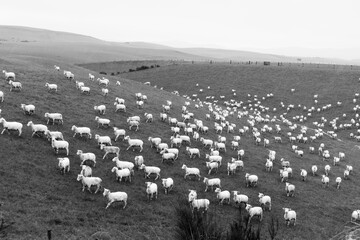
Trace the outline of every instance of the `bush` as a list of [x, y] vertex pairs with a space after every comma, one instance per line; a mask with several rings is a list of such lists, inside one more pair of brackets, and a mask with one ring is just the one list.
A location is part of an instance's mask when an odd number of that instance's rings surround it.
[[107, 74], [106, 72], [100, 72], [100, 74], [104, 75], [108, 75]]

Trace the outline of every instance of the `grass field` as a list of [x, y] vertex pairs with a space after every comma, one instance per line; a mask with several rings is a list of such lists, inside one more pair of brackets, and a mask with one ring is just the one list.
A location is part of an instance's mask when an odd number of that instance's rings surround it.
[[[233, 205], [218, 206], [214, 192], [204, 192], [205, 187], [202, 182], [183, 179], [182, 163], [200, 168], [202, 176], [206, 176], [205, 155], [209, 150], [203, 149], [201, 158], [190, 160], [186, 154], [184, 146], [180, 148], [180, 158], [174, 163], [161, 163], [161, 156], [149, 145], [148, 136], [160, 137], [168, 144], [171, 132], [169, 125], [160, 121], [158, 116], [167, 100], [172, 100], [174, 107], [169, 115], [181, 119], [181, 107], [186, 100], [170, 93], [173, 89], [188, 95], [197, 94], [200, 99], [213, 95], [223, 107], [219, 96], [224, 94], [226, 100], [233, 98], [247, 106], [256, 94], [259, 100], [268, 93], [273, 93], [274, 97], [260, 101], [271, 109], [278, 108], [276, 112], [268, 111], [269, 116], [278, 116], [287, 110], [280, 108], [280, 102], [310, 107], [314, 105], [313, 94], [319, 94], [319, 107], [331, 103], [333, 108], [313, 115], [304, 125], [313, 128], [312, 121], [319, 121], [322, 116], [330, 120], [339, 116], [339, 123], [349, 122], [354, 116], [352, 99], [359, 88], [358, 78], [360, 74], [359, 70], [287, 66], [276, 67], [217, 64], [179, 64], [107, 77], [111, 80], [109, 97], [101, 96], [101, 87], [87, 79], [89, 71], [99, 77], [98, 68], [89, 70], [79, 66], [67, 64], [60, 59], [50, 59], [38, 57], [25, 56], [0, 61], [2, 69], [15, 72], [23, 87], [22, 92], [10, 92], [6, 80], [1, 81], [0, 88], [5, 94], [5, 100], [0, 106], [4, 118], [9, 121], [18, 121], [24, 123], [24, 131], [21, 137], [5, 134], [0, 137], [2, 167], [0, 171], [2, 182], [0, 186], [3, 215], [8, 222], [15, 222], [6, 231], [6, 239], [46, 239], [46, 230], [52, 229], [54, 239], [86, 239], [95, 231], [108, 231], [116, 239], [173, 239], [175, 223], [174, 208], [182, 197], [186, 197], [189, 189], [197, 189], [199, 198], [208, 198], [211, 202], [209, 213], [214, 215], [217, 222], [226, 229], [235, 218], [237, 211]], [[265, 172], [264, 165], [268, 150], [254, 144], [251, 134], [244, 135], [240, 142], [241, 148], [245, 149], [245, 170], [229, 177], [223, 163], [218, 172], [210, 177], [221, 177], [223, 190], [236, 190], [248, 195], [250, 204], [258, 205], [257, 193], [262, 192], [272, 197], [273, 211], [265, 213], [261, 235], [263, 239], [269, 239], [267, 225], [272, 215], [280, 220], [280, 228], [276, 239], [328, 239], [341, 231], [348, 222], [352, 211], [358, 208], [359, 170], [357, 143], [348, 137], [350, 132], [356, 132], [356, 128], [337, 132], [341, 141], [331, 139], [326, 136], [312, 143], [297, 145], [306, 151], [303, 159], [294, 155], [286, 138], [287, 128], [282, 124], [283, 144], [275, 144], [270, 134], [264, 134], [272, 141], [268, 149], [277, 150], [277, 159], [272, 173]], [[138, 132], [126, 131], [131, 138], [141, 138], [145, 143], [144, 153], [125, 151], [127, 143], [120, 141], [113, 143], [121, 148], [120, 159], [132, 161], [136, 155], [143, 154], [146, 164], [160, 166], [162, 178], [171, 177], [175, 180], [174, 190], [167, 196], [161, 190], [157, 201], [148, 202], [145, 193], [145, 180], [142, 171], [136, 171], [132, 183], [117, 182], [110, 170], [114, 165], [110, 158], [101, 161], [103, 154], [97, 146], [96, 141], [78, 137], [72, 138], [71, 125], [91, 127], [93, 134], [108, 135], [114, 138], [112, 129], [97, 129], [93, 107], [104, 103], [108, 108], [105, 117], [110, 119], [112, 127], [127, 128], [126, 118], [130, 116], [153, 112], [156, 120], [152, 123], [145, 123], [143, 118]], [[129, 196], [128, 206], [124, 211], [120, 204], [114, 204], [105, 212], [106, 200], [101, 194], [81, 193], [81, 184], [75, 180], [80, 170], [80, 161], [76, 153], [77, 149], [97, 154], [98, 163], [93, 175], [103, 178], [103, 186], [113, 191], [126, 191]], [[47, 140], [37, 137], [31, 138], [31, 129], [25, 126], [28, 121], [45, 124], [44, 112], [61, 112], [64, 117], [64, 125], [49, 126], [49, 130], [60, 130], [70, 145], [71, 172], [62, 176], [57, 169], [57, 157], [63, 157], [63, 152], [56, 156]], [[346, 152], [346, 160], [331, 170], [330, 177], [331, 183], [329, 188], [322, 188], [320, 179], [325, 163], [315, 154], [308, 154], [308, 146], [318, 147], [322, 141], [333, 155], [341, 151]], [[280, 157], [290, 160], [295, 175], [288, 181], [296, 185], [296, 197], [286, 198], [284, 183], [279, 182]], [[91, 88], [91, 95], [81, 95], [75, 87], [75, 82], [66, 80], [61, 72], [56, 72], [53, 68], [54, 63], [75, 73], [75, 78]], [[216, 139], [217, 135], [213, 129], [214, 120], [205, 120], [206, 108], [195, 109], [193, 104], [188, 108], [211, 129], [206, 138]], [[298, 212], [297, 226], [288, 228], [283, 224], [283, 207], [290, 207]], [[335, 189], [335, 177], [342, 176], [346, 164], [353, 165], [354, 171], [349, 180], [343, 181], [341, 190]], [[312, 164], [318, 164], [319, 176], [309, 176], [307, 183], [300, 180], [300, 169], [305, 168], [309, 172]], [[245, 172], [258, 175], [260, 180], [257, 188], [245, 188]], [[113, 103], [116, 96], [126, 99], [127, 113], [115, 113]], [[135, 92], [146, 94], [149, 100], [143, 109], [136, 109], [135, 102]], [[230, 150], [229, 141], [235, 133], [222, 133], [228, 140], [228, 151], [222, 154], [225, 163], [235, 156], [237, 152]], [[21, 103], [36, 105], [36, 115], [26, 117], [20, 108]], [[237, 129], [247, 124], [245, 118], [239, 119], [229, 115], [228, 120], [237, 125]], [[59, 93], [49, 93], [44, 86], [46, 82], [58, 84]], [[295, 115], [307, 114], [297, 107], [286, 115], [290, 119]], [[142, 84], [147, 81], [159, 87], [164, 87], [164, 91]], [[199, 142], [192, 142], [193, 147], [202, 147]], [[335, 107], [337, 101], [343, 101], [342, 107]], [[121, 86], [114, 86], [117, 80], [121, 80]], [[233, 97], [231, 89], [236, 90], [237, 96]], [[343, 113], [347, 114], [348, 118], [342, 119]], [[294, 93], [289, 92], [291, 88], [297, 89]], [[331, 130], [327, 124], [324, 130]], [[203, 93], [198, 92], [200, 88], [204, 89]]]

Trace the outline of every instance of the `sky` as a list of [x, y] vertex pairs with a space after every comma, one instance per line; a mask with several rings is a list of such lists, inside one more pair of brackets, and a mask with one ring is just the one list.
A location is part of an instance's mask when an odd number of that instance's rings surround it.
[[10, 0], [12, 1], [1, 1], [0, 25], [9, 25], [24, 26], [76, 33], [90, 36], [109, 41], [127, 42], [138, 41], [164, 44], [169, 46], [180, 47], [207, 47], [251, 51], [255, 51], [296, 56], [309, 56], [330, 57], [348, 59], [360, 59], [360, 33], [359, 29], [360, 19], [360, 1], [356, 0], [219, 0], [98, 0], [63, 0], [59, 1], [47, 0]]

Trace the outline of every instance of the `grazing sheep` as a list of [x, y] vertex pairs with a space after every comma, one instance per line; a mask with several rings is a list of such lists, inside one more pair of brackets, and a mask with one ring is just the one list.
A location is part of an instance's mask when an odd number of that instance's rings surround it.
[[89, 153], [85, 153], [81, 150], [77, 150], [77, 153], [76, 153], [79, 157], [81, 161], [80, 167], [81, 166], [86, 162], [84, 161], [88, 161], [88, 160], [93, 162], [93, 167], [95, 167], [96, 163], [96, 155], [93, 153], [87, 152]]
[[288, 178], [289, 175], [287, 170], [285, 168], [284, 170], [282, 169], [278, 170], [280, 171], [280, 176], [281, 182], [287, 182]]
[[335, 166], [339, 164], [340, 160], [340, 158], [339, 157], [335, 157], [334, 155], [333, 162], [334, 167]]
[[238, 160], [242, 160], [244, 156], [245, 152], [243, 149], [239, 149], [241, 150], [238, 150], [237, 154]]
[[151, 166], [147, 166], [143, 164], [139, 167], [144, 170], [145, 178], [149, 178], [151, 174], [156, 174], [156, 176], [155, 180], [156, 180], [160, 177], [160, 173], [161, 169], [159, 167]]
[[204, 210], [204, 212], [208, 210], [210, 203], [211, 202], [207, 199], [197, 199], [197, 195], [195, 190], [188, 190], [190, 191], [189, 196], [189, 201], [191, 205], [192, 209], [192, 211], [193, 213], [195, 209], [200, 210], [200, 208], [203, 208]]
[[[127, 149], [125, 150], [128, 150], [133, 147], [141, 147], [140, 148], [140, 152], [142, 152], [143, 148], [143, 141], [139, 139], [131, 139], [129, 138], [131, 137], [127, 136], [123, 139], [126, 140], [127, 140], [129, 145]], [[134, 148], [133, 149], [134, 152]]]
[[5, 70], [1, 71], [3, 72], [5, 76], [5, 80], [7, 80], [11, 79], [15, 80], [15, 73], [13, 72], [8, 72]]
[[31, 136], [32, 138], [35, 134], [39, 136], [40, 136], [39, 133], [42, 133], [45, 137], [45, 132], [49, 130], [48, 129], [47, 126], [46, 126], [42, 124], [33, 124], [32, 120], [31, 122], [30, 120], [27, 124], [27, 126], [30, 126], [32, 130], [32, 134]]
[[19, 82], [15, 82], [11, 80], [9, 82], [10, 86], [11, 84], [10, 90], [11, 92], [14, 88], [14, 90], [19, 90], [20, 92], [22, 88], [22, 84]]
[[107, 96], [109, 92], [110, 91], [106, 88], [102, 88], [101, 91], [103, 96]]
[[146, 119], [145, 123], [146, 121], [146, 123], [154, 121], [153, 120], [153, 115], [149, 113], [144, 113], [144, 115]]
[[99, 112], [100, 115], [104, 115], [106, 110], [106, 106], [104, 105], [100, 105], [98, 106], [94, 106], [94, 110]]
[[204, 182], [206, 186], [205, 191], [205, 192], [207, 191], [209, 186], [210, 186], [212, 191], [213, 191], [213, 187], [215, 186], [219, 186], [217, 187], [221, 188], [221, 180], [219, 178], [215, 178], [209, 179], [205, 177], [204, 178], [203, 182]]
[[52, 138], [55, 138], [57, 140], [64, 140], [63, 134], [61, 132], [57, 131], [50, 131], [49, 130], [45, 131], [45, 133], [46, 137], [47, 135], [48, 141], [51, 141]]
[[184, 163], [182, 166], [182, 169], [186, 170], [185, 171], [184, 179], [186, 179], [186, 177], [190, 175], [194, 175], [198, 176], [198, 178], [199, 182], [201, 178], [200, 174], [200, 170], [197, 168], [188, 168]]
[[133, 170], [135, 165], [134, 164], [134, 163], [127, 161], [120, 161], [118, 157], [114, 157], [112, 160], [112, 162], [115, 162], [117, 168], [121, 169], [125, 169], [126, 168], [130, 170], [133, 175]]
[[235, 174], [236, 173], [237, 165], [236, 163], [229, 163], [228, 161], [227, 166], [228, 175], [233, 174]]
[[182, 139], [177, 137], [171, 136], [170, 139], [171, 142], [170, 145], [172, 148], [175, 144], [175, 147], [180, 147], [182, 142]]
[[52, 84], [46, 83], [45, 86], [46, 87], [48, 88], [48, 91], [53, 91], [57, 92], [58, 87], [57, 84]]
[[208, 159], [209, 159], [210, 162], [216, 162], [220, 165], [218, 166], [221, 166], [222, 158], [221, 156], [211, 156], [208, 154], [207, 153], [205, 158]]
[[354, 210], [351, 215], [351, 222], [355, 222], [356, 220], [360, 219], [360, 210]]
[[259, 216], [260, 219], [258, 220], [261, 222], [263, 218], [263, 209], [260, 207], [253, 207], [249, 204], [246, 204], [246, 210], [248, 211], [249, 215], [248, 223], [250, 223], [252, 218], [255, 216]]
[[249, 175], [251, 174], [247, 173], [245, 174], [246, 186], [247, 187], [256, 187], [258, 182], [258, 176], [254, 175]]
[[327, 177], [331, 169], [330, 165], [326, 165], [324, 168], [325, 172], [325, 174]]
[[290, 197], [288, 196], [294, 197], [295, 190], [295, 186], [294, 185], [287, 182], [286, 183], [285, 189], [288, 197]]
[[85, 185], [87, 187], [89, 192], [92, 193], [90, 188], [92, 187], [90, 186], [97, 186], [97, 188], [95, 192], [95, 194], [99, 191], [101, 187], [102, 179], [98, 177], [86, 177], [80, 174], [77, 177], [77, 181], [82, 181], [82, 185], [83, 185], [82, 191], [86, 190], [85, 189]]
[[312, 171], [313, 176], [315, 176], [317, 172], [318, 168], [316, 165], [313, 165], [311, 169]]
[[69, 158], [65, 157], [66, 158], [57, 158], [59, 162], [58, 161], [58, 166], [60, 170], [61, 174], [65, 174], [63, 173], [71, 171], [70, 170], [70, 162]]
[[67, 153], [66, 155], [68, 156], [69, 154], [69, 143], [67, 141], [61, 140], [57, 140], [54, 138], [52, 138], [52, 147], [55, 151], [57, 155], [60, 148], [61, 149], [65, 149]]
[[75, 138], [76, 134], [80, 134], [81, 138], [83, 134], [86, 134], [90, 140], [92, 137], [92, 136], [90, 128], [86, 127], [78, 127], [74, 125], [73, 125], [71, 129], [71, 131], [75, 131], [74, 132], [73, 138], [74, 136]]
[[272, 172], [273, 166], [273, 162], [269, 159], [267, 159], [265, 165], [266, 171], [270, 172], [271, 170]]
[[186, 150], [188, 153], [191, 159], [192, 157], [193, 159], [193, 155], [194, 157], [197, 156], [200, 158], [200, 150], [197, 148], [191, 148], [187, 146], [186, 149]]
[[258, 198], [259, 196], [259, 202], [262, 208], [265, 210], [266, 206], [268, 207], [269, 211], [271, 211], [271, 197], [267, 195], [262, 194], [264, 193], [259, 193]]
[[84, 83], [84, 82], [75, 81], [76, 85], [76, 89], [80, 89], [81, 87], [85, 86]]
[[142, 155], [137, 155], [139, 156], [135, 156], [134, 160], [135, 166], [139, 169], [142, 164], [144, 164], [144, 159]]
[[124, 204], [123, 208], [124, 210], [127, 204], [128, 197], [127, 193], [118, 191], [119, 192], [110, 192], [110, 190], [105, 188], [104, 189], [103, 195], [105, 198], [106, 196], [109, 202], [105, 208], [106, 209], [114, 202], [123, 202]]
[[281, 160], [281, 165], [283, 168], [290, 167], [290, 162], [289, 161], [285, 161], [284, 158], [281, 158], [280, 162]]
[[27, 104], [21, 104], [21, 108], [24, 112], [25, 115], [31, 115], [35, 113], [35, 106], [31, 104], [25, 105]]
[[340, 189], [340, 185], [342, 181], [341, 177], [337, 177], [335, 181], [336, 181], [337, 189]]
[[116, 142], [120, 135], [121, 136], [123, 137], [123, 142], [126, 134], [126, 131], [124, 129], [120, 129], [116, 127], [113, 127], [115, 138], [114, 142], [115, 141]]
[[209, 139], [200, 138], [200, 140], [203, 144], [204, 148], [205, 147], [209, 146], [209, 148], [212, 148], [213, 144], [213, 140]]
[[82, 94], [85, 93], [90, 94], [90, 88], [85, 86], [80, 86], [80, 90]]
[[149, 182], [145, 182], [146, 186], [147, 186], [146, 191], [148, 198], [149, 201], [154, 198], [157, 199], [158, 189], [157, 184], [155, 183]]
[[63, 119], [62, 114], [58, 113], [50, 113], [46, 112], [44, 115], [45, 118], [47, 118], [47, 123], [48, 125], [51, 119], [52, 124], [53, 126], [56, 121], [57, 121], [63, 125]]
[[353, 167], [350, 165], [346, 165], [346, 170], [350, 171], [349, 172], [350, 175], [353, 170]]
[[173, 153], [175, 157], [175, 158], [174, 160], [178, 159], [179, 151], [179, 149], [175, 148], [166, 148], [160, 152], [160, 154], [169, 153]]
[[139, 121], [135, 120], [129, 120], [128, 118], [127, 122], [129, 125], [129, 130], [131, 130], [134, 125], [136, 127], [135, 131], [139, 131], [138, 130], [140, 123]]
[[130, 169], [127, 168], [119, 169], [117, 167], [113, 167], [111, 170], [111, 172], [115, 172], [116, 176], [116, 180], [121, 182], [122, 180], [122, 178], [127, 178], [131, 183], [131, 173]]
[[189, 146], [191, 145], [191, 141], [189, 136], [185, 135], [177, 135], [174, 137], [179, 138], [182, 140], [182, 143], [186, 142], [190, 145]]
[[174, 183], [173, 179], [171, 178], [165, 178], [167, 179], [162, 179], [162, 183], [165, 193], [166, 194], [167, 194], [172, 190]]
[[174, 162], [176, 157], [175, 153], [169, 152], [165, 152], [165, 150], [161, 151], [163, 152], [162, 155], [162, 162], [163, 164], [164, 160], [172, 160], [170, 161]]
[[344, 172], [344, 179], [347, 180], [349, 179], [349, 174], [350, 174], [349, 170], [345, 169]]
[[234, 201], [236, 205], [241, 204], [245, 204], [245, 207], [248, 202], [248, 196], [243, 194], [238, 194], [238, 191], [232, 191], [234, 195], [233, 197], [233, 201]]
[[339, 152], [339, 158], [341, 161], [345, 159], [345, 153], [341, 152]]
[[217, 162], [206, 162], [206, 167], [209, 169], [208, 174], [209, 175], [213, 169], [215, 169], [217, 173], [219, 165]]
[[105, 78], [102, 79], [98, 78], [97, 80], [100, 86], [101, 85], [105, 85], [105, 87], [107, 87], [109, 83], [109, 79], [105, 79]]
[[102, 144], [100, 145], [100, 149], [105, 151], [105, 153], [102, 159], [105, 159], [109, 153], [116, 154], [117, 157], [119, 157], [120, 148], [116, 146], [106, 146]]
[[159, 143], [156, 148], [157, 148], [157, 152], [160, 152], [164, 150], [169, 148], [167, 143]]
[[301, 169], [301, 173], [300, 174], [302, 178], [302, 181], [306, 181], [307, 175], [307, 171], [305, 169]]
[[226, 191], [221, 191], [221, 189], [220, 188], [216, 188], [214, 192], [217, 193], [217, 198], [219, 201], [219, 205], [222, 205], [226, 199], [228, 202], [229, 205], [230, 203], [230, 196], [231, 196], [229, 191], [225, 190]]
[[110, 126], [110, 121], [109, 119], [101, 118], [97, 116], [96, 115], [95, 120], [98, 124], [97, 126], [99, 129], [100, 125], [100, 123], [103, 128], [105, 124], [106, 127], [108, 127]]
[[323, 187], [328, 187], [329, 185], [329, 178], [327, 176], [323, 175], [322, 176], [322, 180], [321, 180], [323, 184]]
[[94, 81], [95, 77], [93, 74], [89, 73], [89, 80]]
[[237, 160], [236, 158], [232, 158], [231, 162], [235, 164], [238, 169], [239, 167], [242, 172], [244, 169], [244, 164], [242, 160]]
[[160, 120], [164, 122], [165, 122], [167, 118], [167, 114], [165, 113], [160, 113]]
[[80, 173], [82, 175], [86, 177], [91, 177], [92, 175], [92, 169], [91, 167], [86, 165], [82, 165], [82, 167], [81, 165], [82, 169]]
[[161, 142], [162, 141], [161, 138], [157, 137], [149, 137], [148, 140], [150, 142], [151, 146], [150, 146], [151, 148], [155, 147], [156, 148]]
[[289, 226], [291, 222], [292, 222], [295, 227], [296, 223], [296, 213], [295, 211], [290, 209], [291, 208], [283, 208], [283, 209], [285, 212], [284, 217], [286, 225]]
[[97, 134], [95, 134], [95, 140], [97, 140], [98, 145], [101, 146], [101, 145], [112, 146], [111, 139], [109, 136], [101, 136]]

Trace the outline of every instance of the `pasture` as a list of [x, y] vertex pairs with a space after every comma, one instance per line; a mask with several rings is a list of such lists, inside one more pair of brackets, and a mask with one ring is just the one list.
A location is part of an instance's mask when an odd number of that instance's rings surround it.
[[[211, 173], [210, 177], [219, 177], [222, 181], [222, 190], [238, 191], [249, 196], [249, 203], [257, 207], [259, 191], [272, 197], [272, 211], [264, 213], [261, 235], [262, 239], [268, 239], [267, 225], [272, 215], [279, 220], [280, 226], [277, 239], [327, 239], [342, 231], [345, 225], [349, 222], [352, 211], [359, 208], [359, 164], [357, 160], [360, 150], [355, 139], [348, 137], [351, 132], [356, 134], [357, 129], [354, 125], [350, 129], [337, 130], [338, 138], [332, 139], [326, 135], [312, 142], [295, 144], [305, 152], [304, 157], [295, 156], [287, 137], [288, 126], [280, 120], [266, 124], [273, 127], [278, 123], [283, 130], [279, 134], [266, 132], [261, 136], [270, 139], [270, 146], [256, 145], [250, 131], [241, 136], [240, 148], [245, 150], [244, 170], [227, 176], [226, 163], [238, 155], [230, 146], [230, 142], [239, 129], [248, 125], [248, 116], [237, 118], [237, 112], [258, 108], [255, 104], [259, 101], [271, 110], [263, 113], [271, 118], [282, 115], [294, 123], [308, 127], [308, 135], [314, 135], [314, 121], [320, 122], [322, 116], [328, 120], [339, 117], [338, 123], [349, 123], [356, 113], [352, 108], [358, 103], [353, 103], [354, 95], [359, 89], [359, 70], [251, 66], [220, 64], [180, 64], [106, 77], [110, 79], [109, 94], [103, 97], [98, 82], [88, 80], [88, 73], [101, 77], [97, 72], [74, 65], [68, 65], [58, 60], [31, 57], [1, 61], [1, 68], [17, 73], [16, 80], [23, 84], [22, 91], [9, 91], [9, 86], [2, 76], [0, 88], [5, 94], [5, 100], [0, 104], [1, 116], [8, 121], [17, 121], [24, 124], [23, 133], [20, 137], [15, 134], [0, 134], [1, 154], [1, 201], [5, 202], [1, 209], [6, 220], [14, 222], [6, 231], [8, 239], [45, 239], [47, 229], [52, 229], [54, 239], [86, 239], [96, 231], [106, 231], [119, 239], [174, 239], [175, 207], [181, 198], [187, 197], [188, 189], [197, 189], [198, 197], [210, 199], [209, 214], [214, 214], [216, 221], [226, 229], [236, 216], [237, 210], [232, 201], [230, 205], [218, 205], [215, 192], [210, 191], [204, 192], [204, 182], [193, 179], [184, 179], [184, 171], [180, 166], [199, 167], [202, 177], [208, 177], [204, 155], [210, 151], [202, 147], [202, 143], [192, 140], [191, 146], [201, 149], [201, 158], [190, 159], [185, 150], [185, 144], [180, 147], [179, 159], [173, 163], [161, 161], [161, 157], [147, 140], [149, 136], [162, 138], [163, 142], [170, 143], [170, 124], [160, 121], [159, 114], [167, 100], [172, 101], [173, 107], [168, 115], [182, 120], [181, 109], [187, 99], [170, 93], [176, 89], [181, 95], [196, 96], [204, 102], [207, 96], [213, 96], [219, 107], [225, 109], [224, 101], [242, 101], [241, 107], [228, 109], [232, 113], [225, 119], [237, 125], [234, 133], [216, 133], [214, 129], [214, 118], [206, 119], [207, 105], [197, 110], [193, 101], [187, 108], [209, 128], [209, 132], [201, 137], [217, 140], [218, 135], [225, 136], [227, 151], [221, 154], [223, 162], [217, 173]], [[155, 181], [159, 188], [158, 200], [147, 201], [144, 172], [136, 169], [132, 182], [118, 182], [111, 170], [114, 165], [111, 155], [102, 161], [103, 153], [93, 138], [73, 137], [72, 125], [90, 127], [93, 134], [106, 135], [111, 137], [114, 145], [120, 147], [120, 160], [134, 161], [134, 156], [143, 155], [146, 165], [161, 167], [161, 178], [173, 177], [175, 184], [170, 194], [165, 195], [159, 179]], [[93, 171], [93, 176], [102, 178], [104, 187], [114, 191], [123, 191], [129, 194], [128, 206], [122, 210], [122, 203], [115, 203], [105, 210], [107, 200], [100, 193], [96, 194], [81, 191], [81, 183], [75, 180], [80, 170], [80, 161], [75, 152], [79, 149], [97, 154], [97, 164]], [[46, 138], [31, 137], [31, 129], [25, 125], [29, 121], [45, 124], [44, 112], [58, 112], [63, 114], [64, 125], [48, 125], [51, 131], [61, 131], [70, 145], [71, 172], [61, 175], [57, 166], [57, 157], [65, 157], [64, 153], [55, 154]], [[295, 197], [286, 197], [285, 184], [279, 179], [280, 157], [290, 161], [294, 174], [288, 181], [296, 186]], [[128, 143], [120, 140], [115, 143], [112, 127], [125, 128], [128, 136], [144, 140], [144, 152], [126, 150]], [[337, 166], [332, 166], [332, 161], [323, 161], [316, 151], [322, 142], [333, 156], [345, 151], [347, 157]], [[111, 120], [111, 128], [96, 128], [94, 105], [106, 104], [107, 110], [103, 117]], [[331, 109], [315, 112], [302, 124], [292, 117], [308, 114], [301, 108], [315, 106], [313, 94], [319, 94], [316, 108], [332, 103]], [[290, 207], [298, 213], [296, 226], [286, 227], [283, 218], [283, 207]], [[338, 191], [335, 185], [335, 178], [342, 175], [346, 165], [351, 165], [355, 168], [348, 181], [344, 179]], [[265, 172], [265, 164], [269, 149], [277, 152], [273, 172]], [[321, 178], [325, 164], [331, 164], [330, 187], [323, 188]], [[245, 188], [245, 173], [255, 174], [260, 178], [256, 188]], [[129, 130], [126, 119], [137, 114], [141, 117], [139, 131]], [[134, 94], [138, 92], [147, 95], [148, 99], [143, 109], [136, 108]], [[25, 116], [19, 105], [23, 103], [36, 105], [35, 115]], [[115, 112], [114, 97], [124, 98], [127, 112]], [[82, 81], [91, 88], [90, 95], [82, 94], [75, 88], [75, 81]], [[58, 84], [58, 92], [47, 92], [45, 82]], [[75, 80], [67, 80], [61, 70], [71, 70], [75, 75]], [[154, 122], [145, 123], [144, 112], [154, 114]], [[303, 167], [309, 174], [307, 181], [301, 181], [300, 171]], [[320, 168], [315, 177], [310, 174], [310, 167], [315, 164]], [[280, 106], [281, 101], [286, 106], [293, 103], [295, 108], [288, 111]], [[275, 143], [272, 136], [282, 136], [283, 143]], [[315, 146], [315, 154], [308, 153], [309, 146]], [[52, 67], [55, 63], [62, 68], [59, 72]], [[324, 127], [325, 132], [332, 129], [327, 122]], [[260, 129], [265, 123], [259, 123], [255, 126]], [[342, 102], [342, 106], [335, 106], [338, 101]], [[272, 92], [274, 97], [265, 97]], [[144, 85], [148, 80], [152, 86]], [[260, 223], [254, 218], [253, 224]], [[300, 132], [296, 128], [294, 136]], [[119, 80], [121, 85], [114, 85]]]

